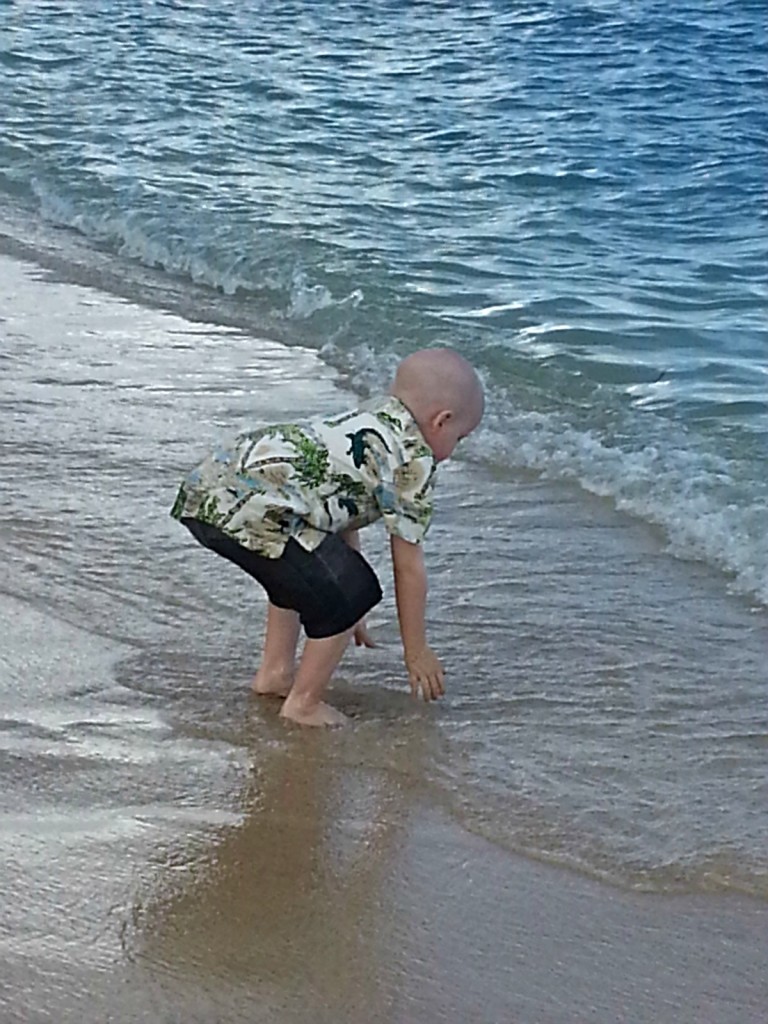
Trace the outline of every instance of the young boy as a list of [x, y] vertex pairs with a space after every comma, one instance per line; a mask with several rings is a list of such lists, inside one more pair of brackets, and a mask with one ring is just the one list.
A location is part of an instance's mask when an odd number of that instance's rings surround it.
[[[390, 536], [399, 624], [411, 689], [428, 701], [444, 694], [442, 664], [427, 644], [425, 622], [427, 583], [422, 544], [432, 514], [432, 486], [436, 464], [450, 456], [458, 442], [476, 428], [483, 414], [483, 389], [473, 367], [453, 349], [428, 349], [414, 352], [400, 363], [389, 396], [371, 400], [352, 412], [304, 423], [267, 426], [239, 436], [231, 447], [215, 451], [183, 481], [171, 514], [182, 522], [200, 543], [235, 563], [261, 583], [269, 598], [262, 662], [252, 685], [257, 693], [285, 696], [281, 715], [303, 725], [342, 725], [346, 716], [320, 699], [353, 634], [358, 645], [372, 646], [363, 617], [383, 596], [376, 576], [359, 551], [358, 529], [382, 517]], [[294, 663], [301, 626], [307, 638], [297, 669]]]

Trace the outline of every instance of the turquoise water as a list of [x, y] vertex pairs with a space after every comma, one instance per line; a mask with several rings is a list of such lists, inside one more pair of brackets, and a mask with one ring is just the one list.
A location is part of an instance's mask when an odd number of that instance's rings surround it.
[[212, 320], [315, 347], [342, 369], [385, 375], [394, 354], [437, 341], [452, 342], [470, 355], [492, 383], [492, 413], [472, 455], [574, 481], [662, 528], [672, 553], [704, 560], [725, 572], [725, 582], [761, 602], [768, 600], [768, 415], [764, 195], [766, 145], [764, 8], [759, 2], [555, 2], [440, 4], [186, 4], [106, 0], [85, 5], [59, 2], [5, 5], [0, 16], [0, 209], [6, 248], [18, 242], [79, 268], [89, 281]]

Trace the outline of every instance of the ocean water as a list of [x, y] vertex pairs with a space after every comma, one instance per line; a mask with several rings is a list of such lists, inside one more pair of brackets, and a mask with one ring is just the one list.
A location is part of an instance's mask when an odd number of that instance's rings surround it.
[[478, 454], [575, 481], [664, 529], [672, 552], [719, 566], [734, 587], [764, 603], [768, 598], [768, 402], [766, 306], [764, 23], [762, 3], [567, 2], [438, 4], [177, 4], [152, 2], [6, 4], [2, 11], [0, 198], [7, 231], [30, 241], [29, 217], [37, 219], [39, 247], [52, 246], [140, 296], [144, 267], [164, 272], [160, 284], [191, 311], [323, 350], [345, 369], [357, 369], [362, 349], [378, 357], [445, 340], [467, 352], [494, 384], [494, 431], [475, 444]]
[[[29, 364], [10, 353], [6, 459], [42, 425], [67, 466], [98, 486], [100, 459], [112, 458], [105, 508], [119, 513], [119, 473], [142, 469], [169, 480], [196, 455], [166, 402], [184, 403], [188, 414], [224, 428], [227, 412], [258, 415], [258, 373], [248, 374], [250, 338], [264, 338], [315, 353], [350, 388], [363, 393], [382, 386], [399, 356], [425, 344], [451, 343], [471, 358], [487, 382], [490, 408], [482, 429], [466, 444], [446, 492], [467, 503], [466, 543], [490, 490], [500, 531], [524, 511], [507, 503], [519, 487], [580, 491], [597, 522], [617, 512], [653, 537], [671, 573], [698, 573], [725, 612], [700, 635], [672, 610], [652, 623], [661, 638], [654, 671], [673, 665], [676, 682], [656, 697], [624, 689], [633, 656], [590, 674], [585, 645], [582, 688], [556, 697], [526, 653], [527, 686], [484, 703], [459, 699], [442, 735], [464, 767], [435, 755], [434, 779], [479, 829], [512, 846], [649, 888], [730, 886], [766, 895], [765, 680], [760, 656], [768, 597], [768, 391], [765, 58], [764, 5], [760, 2], [552, 2], [204, 4], [151, 0], [99, 0], [89, 4], [40, 1], [2, 5], [0, 24], [0, 251], [55, 271], [59, 278], [187, 317], [198, 325], [192, 342], [149, 323], [141, 340], [103, 338], [87, 356], [62, 343]], [[66, 581], [80, 555], [56, 529], [57, 517], [79, 511], [53, 501], [43, 474], [16, 496], [56, 541], [58, 604], [86, 611], [100, 629], [156, 652], [177, 611], [170, 595], [147, 627], [149, 588], [136, 577], [123, 624], [116, 592], [94, 598], [88, 580]], [[622, 762], [634, 728], [647, 729], [643, 771]], [[614, 803], [597, 804], [586, 764], [597, 767]], [[725, 677], [701, 687], [701, 665], [720, 657]], [[477, 603], [491, 621], [509, 598], [497, 580], [496, 604]], [[88, 407], [67, 408], [67, 387], [88, 391]], [[106, 540], [105, 527], [79, 508], [87, 528]], [[50, 404], [36, 405], [39, 385], [53, 388]], [[462, 602], [448, 581], [437, 600]], [[82, 441], [95, 426], [102, 447]], [[575, 821], [581, 839], [563, 839]]]

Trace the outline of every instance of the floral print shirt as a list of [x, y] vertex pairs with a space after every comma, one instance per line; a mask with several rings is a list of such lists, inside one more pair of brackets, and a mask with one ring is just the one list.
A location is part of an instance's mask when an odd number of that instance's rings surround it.
[[389, 533], [412, 543], [421, 543], [430, 523], [435, 459], [410, 412], [398, 399], [388, 396], [370, 400], [357, 409], [334, 417], [261, 427], [238, 436], [231, 445], [214, 451], [183, 480], [170, 515], [176, 518], [188, 517], [214, 525], [246, 547], [267, 557], [278, 558], [291, 536], [310, 551], [328, 534], [363, 527], [382, 517]]

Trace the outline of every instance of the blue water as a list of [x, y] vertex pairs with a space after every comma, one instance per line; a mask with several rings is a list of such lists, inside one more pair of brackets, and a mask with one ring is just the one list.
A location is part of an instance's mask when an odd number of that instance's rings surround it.
[[764, 195], [766, 140], [764, 8], [762, 2], [559, 2], [431, 4], [379, 3], [206, 4], [107, 0], [87, 4], [55, 2], [5, 5], [0, 15], [0, 206], [4, 236], [87, 267], [95, 281], [181, 305], [190, 312], [317, 348], [346, 369], [440, 340], [465, 350], [492, 381], [492, 413], [474, 454], [577, 481], [665, 530], [671, 553], [704, 560], [724, 571], [727, 584], [764, 603], [768, 598], [768, 402]]

